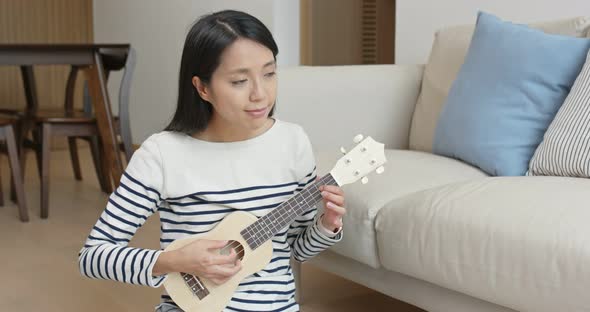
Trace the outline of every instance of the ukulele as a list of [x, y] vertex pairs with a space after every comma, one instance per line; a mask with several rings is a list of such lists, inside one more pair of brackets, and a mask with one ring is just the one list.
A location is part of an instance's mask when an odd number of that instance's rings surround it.
[[370, 137], [363, 139], [363, 135], [357, 135], [353, 140], [357, 145], [349, 152], [341, 148], [344, 154], [329, 173], [311, 184], [264, 216], [259, 218], [247, 212], [239, 211], [229, 214], [212, 230], [206, 233], [194, 235], [173, 241], [164, 251], [178, 249], [196, 240], [204, 239], [211, 240], [225, 240], [229, 242], [220, 250], [220, 254], [229, 254], [232, 248], [242, 263], [242, 269], [225, 283], [218, 285], [204, 278], [187, 273], [169, 273], [164, 283], [164, 287], [175, 303], [185, 311], [190, 312], [222, 311], [231, 299], [237, 287], [243, 279], [265, 268], [272, 258], [273, 249], [271, 238], [316, 204], [322, 198], [318, 186], [323, 185], [336, 185], [340, 186], [353, 183], [360, 179], [363, 184], [368, 182], [366, 175], [374, 170], [378, 173], [382, 173], [384, 169], [383, 165], [386, 161], [384, 151], [384, 145], [375, 141]]

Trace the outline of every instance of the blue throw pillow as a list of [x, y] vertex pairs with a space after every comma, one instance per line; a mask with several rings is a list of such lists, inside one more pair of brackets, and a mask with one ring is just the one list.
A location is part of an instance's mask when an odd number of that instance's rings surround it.
[[490, 14], [479, 12], [475, 30], [464, 62], [451, 88], [437, 125], [433, 147], [434, 153], [459, 159], [478, 167], [492, 175], [508, 176], [525, 175], [529, 161], [560, 106], [564, 101], [584, 63], [586, 54], [590, 48], [590, 40], [586, 39], [547, 34], [523, 25], [505, 22]]

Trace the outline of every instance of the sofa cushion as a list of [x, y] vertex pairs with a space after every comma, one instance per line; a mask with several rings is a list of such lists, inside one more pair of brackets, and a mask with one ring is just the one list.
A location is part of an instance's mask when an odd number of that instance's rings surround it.
[[583, 65], [590, 46], [590, 39], [548, 34], [526, 26], [504, 21], [490, 14], [480, 11], [467, 56], [449, 93], [437, 124], [433, 149], [434, 153], [459, 159], [478, 167], [492, 175], [524, 175], [536, 148], [542, 140], [543, 135], [567, 96]]
[[590, 52], [589, 52], [584, 66], [580, 74], [577, 78], [568, 96], [544, 135], [543, 140], [536, 150], [529, 164], [527, 175], [540, 175], [577, 177], [590, 178]]
[[590, 284], [590, 237], [588, 191], [590, 187], [590, 179], [552, 177], [495, 177], [456, 183], [412, 194], [391, 202], [379, 211], [376, 220], [377, 242], [382, 265], [386, 268], [519, 311], [590, 311], [590, 301], [586, 298]]
[[[435, 130], [440, 113], [452, 84], [462, 64], [471, 40], [475, 25], [461, 25], [440, 29], [435, 34], [434, 40], [428, 62], [425, 67], [420, 94], [413, 115], [410, 133], [410, 150], [432, 151]], [[579, 37], [590, 36], [590, 18], [582, 17], [530, 24], [530, 26], [548, 33]]]
[[[359, 182], [342, 186], [345, 194], [347, 213], [343, 218], [344, 228], [343, 240], [330, 249], [336, 252], [376, 268], [380, 267], [376, 246], [374, 224], [374, 219], [378, 212], [387, 202], [404, 195], [421, 190], [457, 181], [485, 177], [484, 173], [475, 168], [455, 160], [427, 153], [403, 150], [388, 150], [385, 153], [387, 160], [384, 173], [368, 177], [370, 182], [364, 185]], [[340, 155], [336, 153], [320, 152], [317, 158], [318, 173], [322, 175], [330, 171]]]

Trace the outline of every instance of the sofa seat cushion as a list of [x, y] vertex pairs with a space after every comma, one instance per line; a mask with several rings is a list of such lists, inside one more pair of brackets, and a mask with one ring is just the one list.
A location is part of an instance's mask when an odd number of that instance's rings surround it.
[[391, 202], [379, 211], [376, 220], [376, 235], [381, 262], [383, 267], [519, 311], [590, 311], [590, 301], [586, 298], [590, 286], [590, 227], [590, 205], [588, 199], [589, 179], [551, 177], [503, 177], [499, 178], [488, 178], [456, 183], [415, 193]]
[[[376, 246], [374, 224], [375, 217], [380, 209], [391, 200], [410, 193], [454, 182], [477, 178], [481, 178], [486, 176], [482, 171], [458, 161], [444, 157], [422, 152], [402, 150], [388, 150], [385, 151], [387, 162], [385, 166], [385, 172], [380, 175], [369, 176], [370, 183], [364, 185], [359, 182], [342, 186], [345, 194], [347, 213], [343, 218], [344, 228], [343, 240], [331, 249], [340, 254], [351, 258], [375, 268], [380, 266]], [[318, 153], [317, 162], [318, 172], [320, 176], [330, 171], [341, 154], [329, 153]]]

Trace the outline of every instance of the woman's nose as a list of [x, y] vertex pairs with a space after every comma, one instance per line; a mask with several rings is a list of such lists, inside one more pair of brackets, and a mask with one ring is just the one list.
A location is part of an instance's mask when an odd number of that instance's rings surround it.
[[263, 100], [266, 96], [266, 92], [263, 85], [261, 81], [255, 81], [252, 87], [250, 94], [250, 101], [255, 102]]

